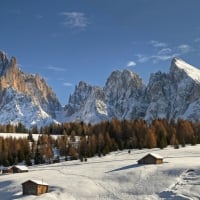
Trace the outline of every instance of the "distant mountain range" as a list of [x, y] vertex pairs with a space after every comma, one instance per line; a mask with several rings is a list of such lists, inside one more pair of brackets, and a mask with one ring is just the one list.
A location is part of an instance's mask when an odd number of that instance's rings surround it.
[[174, 58], [171, 62], [169, 73], [158, 72], [151, 75], [148, 85], [145, 85], [140, 77], [136, 74], [128, 70], [120, 71], [114, 71], [108, 78], [104, 87], [103, 88], [91, 86], [81, 81], [75, 89], [75, 92], [70, 96], [68, 104], [65, 107], [66, 119], [70, 121], [83, 121], [93, 123], [105, 120], [109, 120], [113, 118], [117, 118], [122, 120], [127, 119], [136, 119], [141, 118], [150, 121], [157, 118], [176, 119], [181, 118], [195, 121], [200, 119], [200, 70], [188, 64], [184, 61], [178, 58]]
[[140, 77], [136, 74], [128, 70], [112, 72], [108, 78], [104, 87], [92, 86], [82, 81], [75, 87], [75, 91], [69, 98], [68, 104], [63, 108], [52, 89], [47, 84], [39, 75], [26, 74], [19, 69], [15, 57], [9, 59], [5, 52], [0, 52], [0, 123], [4, 124], [21, 122], [28, 127], [35, 125], [42, 126], [53, 122], [55, 123], [77, 121], [83, 121], [87, 123], [97, 123], [103, 120], [110, 120], [113, 118], [117, 118], [121, 120], [128, 119], [143, 119], [149, 122], [157, 118], [176, 119], [181, 118], [196, 121], [200, 119], [200, 70], [192, 66], [179, 58], [172, 59], [170, 68], [168, 73], [158, 72], [151, 75], [149, 82], [146, 86]]

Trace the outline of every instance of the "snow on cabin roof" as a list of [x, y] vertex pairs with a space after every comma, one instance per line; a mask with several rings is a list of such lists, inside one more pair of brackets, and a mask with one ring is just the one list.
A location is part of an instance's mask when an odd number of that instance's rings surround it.
[[154, 158], [163, 159], [163, 157], [157, 154], [153, 153], [151, 153], [147, 154], [150, 155], [154, 157]]
[[28, 167], [23, 165], [12, 165], [14, 166], [3, 167], [3, 166], [0, 168], [5, 170], [6, 169], [13, 169], [11, 168], [15, 167], [23, 171], [24, 170], [28, 170]]
[[22, 183], [23, 184], [29, 181], [35, 183], [39, 185], [47, 185], [48, 187], [48, 183], [47, 183], [43, 181], [30, 179], [29, 180]]
[[144, 159], [149, 156], [151, 156], [157, 159], [163, 159], [163, 157], [157, 154], [153, 153], [149, 153], [147, 154], [140, 159], [139, 160], [139, 161]]
[[24, 165], [16, 165], [12, 167], [15, 167], [21, 170], [28, 170], [28, 167]]

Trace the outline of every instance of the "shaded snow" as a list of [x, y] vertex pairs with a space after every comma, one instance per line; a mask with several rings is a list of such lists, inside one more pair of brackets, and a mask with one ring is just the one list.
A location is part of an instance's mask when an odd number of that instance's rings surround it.
[[[97, 157], [88, 159], [88, 162], [70, 161], [49, 165], [42, 165], [29, 167], [29, 172], [27, 173], [4, 175], [0, 176], [0, 195], [4, 200], [17, 199], [30, 200], [34, 199], [63, 200], [84, 200], [88, 199], [95, 200], [105, 199], [110, 200], [142, 200], [175, 199], [181, 200], [186, 199], [190, 199], [195, 200], [199, 199], [200, 193], [200, 172], [199, 168], [200, 164], [200, 145], [195, 146], [188, 146], [184, 148], [176, 149], [170, 147], [163, 150], [157, 149], [145, 150], [132, 150], [130, 155], [127, 151], [118, 151], [101, 158]], [[49, 193], [38, 196], [22, 196], [22, 185], [20, 184], [30, 179], [47, 182], [49, 185]], [[159, 165], [138, 165], [136, 161], [146, 155], [148, 153], [155, 153], [164, 157], [164, 163]]]
[[9, 123], [13, 124], [17, 124], [20, 122], [24, 124], [27, 128], [29, 128], [34, 125], [36, 125], [39, 127], [49, 124], [53, 122], [58, 123], [57, 121], [53, 119], [50, 115], [45, 112], [40, 105], [36, 105], [31, 99], [30, 96], [28, 96], [20, 92], [16, 92], [14, 89], [10, 88], [6, 90], [1, 103], [0, 104], [1, 115], [0, 116], [0, 123], [3, 124], [9, 124]]

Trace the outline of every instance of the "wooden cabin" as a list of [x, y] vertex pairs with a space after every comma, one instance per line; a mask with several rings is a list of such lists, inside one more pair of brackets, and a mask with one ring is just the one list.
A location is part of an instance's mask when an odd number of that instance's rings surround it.
[[8, 174], [13, 173], [12, 167], [3, 167], [2, 170], [2, 174]]
[[23, 165], [14, 165], [16, 166], [12, 166], [12, 169], [13, 173], [19, 173], [28, 172], [28, 167]]
[[138, 159], [138, 164], [162, 164], [163, 162], [163, 157], [162, 157], [159, 155], [151, 153], [148, 154], [139, 160]]
[[33, 180], [29, 180], [23, 183], [22, 184], [23, 195], [40, 195], [48, 192], [48, 186], [49, 188], [48, 184], [42, 181]]
[[13, 165], [15, 166], [5, 167], [2, 169], [2, 174], [18, 173], [28, 172], [28, 167], [27, 167], [23, 165]]

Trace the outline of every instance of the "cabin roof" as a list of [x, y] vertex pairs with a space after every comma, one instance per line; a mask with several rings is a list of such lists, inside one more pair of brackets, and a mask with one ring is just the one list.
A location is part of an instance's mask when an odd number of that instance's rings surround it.
[[155, 158], [159, 159], [163, 159], [163, 157], [157, 154], [153, 153], [149, 153], [148, 155], [150, 155], [154, 157]]
[[48, 183], [47, 183], [43, 181], [31, 179], [30, 179], [26, 181], [21, 184], [25, 184], [26, 182], [30, 182], [29, 181], [34, 183], [38, 185], [44, 185], [48, 186]]
[[28, 167], [24, 165], [16, 165], [12, 167], [15, 167], [21, 170], [28, 170]]
[[146, 157], [151, 156], [157, 159], [163, 159], [163, 157], [157, 154], [154, 153], [150, 153], [144, 156], [140, 159], [139, 160], [139, 161], [146, 158]]

